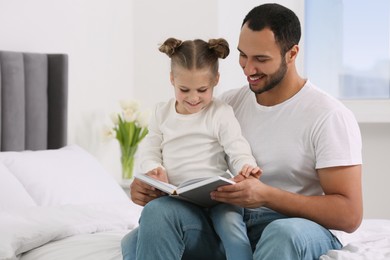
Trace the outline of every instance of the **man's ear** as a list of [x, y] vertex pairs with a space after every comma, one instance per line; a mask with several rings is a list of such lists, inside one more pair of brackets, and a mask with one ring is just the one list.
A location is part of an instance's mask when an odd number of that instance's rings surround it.
[[299, 52], [299, 47], [298, 45], [294, 45], [287, 53], [287, 57], [286, 55], [287, 60], [286, 62], [288, 63], [294, 61], [296, 59]]

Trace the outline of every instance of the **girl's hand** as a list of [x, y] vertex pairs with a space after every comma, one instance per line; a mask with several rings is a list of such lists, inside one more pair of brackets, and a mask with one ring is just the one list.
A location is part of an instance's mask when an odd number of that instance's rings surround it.
[[152, 200], [165, 195], [166, 194], [145, 183], [135, 178], [130, 186], [130, 196], [132, 201], [136, 204], [141, 205], [139, 206], [144, 206], [149, 202]]
[[169, 183], [168, 177], [166, 172], [164, 168], [160, 167], [157, 168], [152, 170], [147, 173], [146, 174], [151, 177], [161, 181], [164, 182]]
[[258, 166], [254, 167], [250, 165], [246, 164], [245, 164], [239, 173], [241, 175], [245, 177], [246, 178], [250, 176], [251, 175], [256, 178], [258, 179], [260, 176], [262, 172], [262, 171]]
[[[130, 187], [130, 190], [131, 200], [135, 203], [142, 206], [146, 205], [146, 204], [152, 200], [162, 196], [166, 195], [165, 193], [139, 180], [135, 178], [132, 183]], [[159, 167], [157, 168], [152, 170], [147, 173], [146, 174], [152, 177], [161, 181], [169, 183], [167, 175], [165, 169]]]

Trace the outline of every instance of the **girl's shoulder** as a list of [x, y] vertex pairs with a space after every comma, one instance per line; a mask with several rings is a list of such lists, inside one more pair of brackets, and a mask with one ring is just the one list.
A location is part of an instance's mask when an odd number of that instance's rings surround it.
[[208, 112], [214, 115], [214, 117], [220, 118], [220, 116], [222, 120], [225, 119], [226, 119], [234, 114], [233, 111], [232, 107], [226, 102], [223, 100], [219, 98], [213, 98], [213, 101], [211, 105], [208, 109], [209, 110]]

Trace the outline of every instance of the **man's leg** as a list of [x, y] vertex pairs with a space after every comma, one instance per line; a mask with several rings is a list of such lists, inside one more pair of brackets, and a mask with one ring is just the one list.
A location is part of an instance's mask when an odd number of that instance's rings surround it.
[[[136, 248], [136, 259], [148, 260], [185, 259], [225, 259], [223, 247], [211, 224], [206, 211], [201, 208], [189, 203], [168, 197], [163, 197], [149, 202], [144, 208], [140, 220], [140, 225], [138, 229], [138, 235], [136, 230], [122, 241], [122, 247], [127, 247], [123, 250], [126, 255], [131, 255], [127, 248], [133, 250]], [[133, 243], [138, 243], [135, 247]]]
[[254, 259], [259, 259], [263, 260], [272, 259], [281, 259], [285, 260], [294, 259], [318, 259], [321, 255], [326, 254], [328, 250], [335, 249], [339, 249], [342, 247], [339, 241], [325, 228], [312, 221], [300, 218], [285, 218], [283, 219], [275, 220], [266, 226], [256, 247], [254, 255]]
[[136, 250], [138, 235], [138, 228], [137, 228], [133, 230], [124, 237], [122, 238], [121, 245], [123, 260], [135, 260], [136, 258]]

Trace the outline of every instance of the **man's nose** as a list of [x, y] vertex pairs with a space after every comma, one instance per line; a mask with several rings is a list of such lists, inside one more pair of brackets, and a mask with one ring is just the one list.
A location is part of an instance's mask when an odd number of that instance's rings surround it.
[[250, 59], [247, 59], [243, 67], [244, 74], [247, 76], [253, 75], [256, 74], [256, 68], [253, 63], [253, 62], [250, 61]]

